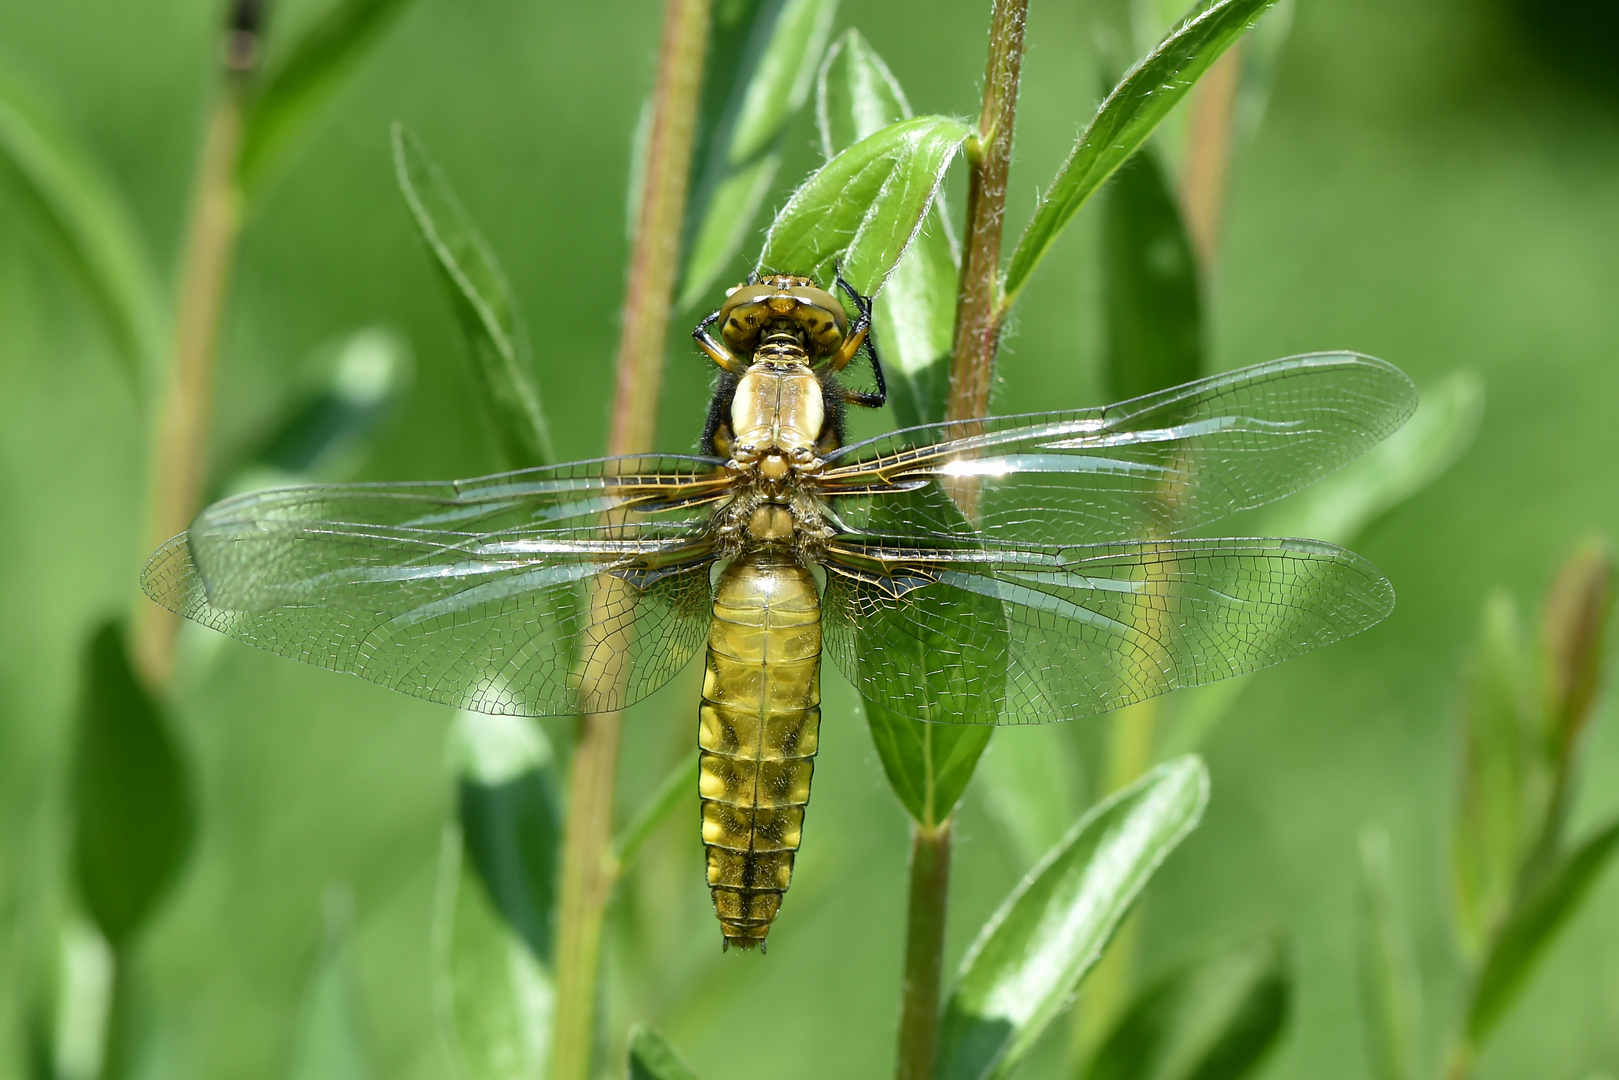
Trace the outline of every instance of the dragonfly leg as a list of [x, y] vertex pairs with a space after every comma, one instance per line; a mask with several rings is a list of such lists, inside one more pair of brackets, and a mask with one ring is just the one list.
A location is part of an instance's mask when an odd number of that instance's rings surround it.
[[726, 345], [711, 334], [710, 328], [719, 318], [724, 309], [717, 309], [699, 322], [693, 333], [693, 337], [699, 348], [725, 372], [732, 375], [740, 375], [746, 371], [747, 363], [733, 353]]

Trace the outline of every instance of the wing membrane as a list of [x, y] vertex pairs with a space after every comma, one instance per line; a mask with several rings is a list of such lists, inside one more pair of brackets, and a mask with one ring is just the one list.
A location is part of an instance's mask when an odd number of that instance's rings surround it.
[[708, 619], [710, 546], [701, 533], [709, 503], [725, 493], [702, 458], [688, 474], [625, 469], [626, 459], [610, 459], [447, 484], [337, 485], [275, 490], [228, 499], [203, 511], [189, 531], [156, 551], [141, 577], [147, 594], [171, 610], [261, 648], [418, 696], [481, 711], [535, 715], [614, 710], [641, 699], [673, 676], [702, 644]]
[[829, 564], [824, 615], [826, 652], [863, 694], [889, 709], [917, 719], [976, 722], [987, 713], [1005, 724], [1038, 723], [1104, 712], [1175, 689], [1212, 682], [1279, 663], [1368, 628], [1392, 611], [1393, 590], [1381, 573], [1359, 556], [1329, 544], [1299, 540], [1235, 539], [1141, 542], [1062, 549], [963, 543], [956, 547], [900, 547], [869, 539], [839, 538]]
[[982, 536], [1035, 544], [1104, 543], [1167, 537], [1296, 491], [1342, 466], [1400, 426], [1415, 408], [1415, 390], [1401, 371], [1381, 361], [1348, 353], [1324, 353], [1272, 361], [1101, 408], [925, 425], [853, 445], [829, 454], [820, 487], [847, 528], [880, 533], [870, 516], [895, 492], [932, 487], [927, 499], [938, 504], [947, 498], [940, 485], [971, 486]]

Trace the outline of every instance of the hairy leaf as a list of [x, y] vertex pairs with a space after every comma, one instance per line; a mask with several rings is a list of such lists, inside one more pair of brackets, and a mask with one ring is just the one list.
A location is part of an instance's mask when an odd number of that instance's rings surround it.
[[[887, 372], [890, 398], [901, 428], [944, 419], [959, 273], [959, 255], [941, 192], [926, 216], [922, 228], [889, 277], [874, 311], [874, 336]], [[912, 110], [898, 82], [882, 60], [858, 32], [851, 28], [834, 43], [818, 76], [817, 117], [824, 154], [828, 159], [891, 124], [912, 118]]]
[[125, 948], [167, 895], [186, 859], [194, 834], [194, 812], [186, 765], [161, 704], [145, 689], [129, 662], [122, 625], [111, 621], [99, 627], [88, 641], [74, 750], [73, 799], [74, 815], [73, 860], [76, 882], [88, 913], [115, 951]]
[[110, 180], [95, 168], [67, 134], [24, 99], [23, 93], [7, 80], [0, 80], [0, 179], [15, 189], [38, 226], [58, 243], [115, 338], [127, 375], [138, 391], [145, 392], [147, 379], [156, 370], [161, 344], [159, 308], [160, 287], [127, 210]]
[[1550, 945], [1576, 911], [1619, 846], [1619, 819], [1606, 825], [1565, 856], [1545, 876], [1538, 887], [1517, 902], [1487, 954], [1468, 1010], [1468, 1030], [1473, 1043], [1481, 1044], [1512, 1005]]
[[1005, 304], [1014, 301], [1037, 264], [1077, 211], [1148, 137], [1156, 126], [1216, 59], [1252, 25], [1277, 0], [1218, 0], [1197, 8], [1149, 54], [1133, 67], [1105, 100], [1055, 178], [1014, 249], [1006, 276]]
[[663, 1038], [651, 1029], [637, 1025], [630, 1032], [628, 1053], [628, 1070], [629, 1080], [697, 1080], [696, 1075]]
[[1085, 1080], [1238, 1080], [1255, 1072], [1280, 1040], [1290, 1015], [1293, 981], [1284, 940], [1271, 936], [1234, 947], [1171, 971], [1138, 993], [1098, 1050], [1085, 1073]]
[[536, 725], [525, 719], [464, 712], [458, 716], [454, 747], [458, 762], [458, 821], [446, 833], [441, 864], [436, 921], [439, 1012], [459, 1075], [465, 1080], [517, 1080], [543, 1074], [549, 1059], [555, 992], [550, 969], [560, 823], [550, 749]]
[[248, 198], [257, 192], [274, 163], [308, 127], [413, 0], [334, 0], [296, 41], [281, 61], [273, 66], [246, 111], [238, 160], [238, 183]]
[[1367, 828], [1360, 837], [1361, 900], [1359, 970], [1365, 1032], [1374, 1080], [1416, 1080], [1419, 1075], [1418, 1053], [1421, 1037], [1420, 989], [1410, 937], [1398, 898], [1387, 833]]
[[938, 1077], [946, 1080], [1005, 1076], [1018, 1064], [1049, 1023], [1063, 1008], [1154, 871], [1200, 819], [1208, 794], [1208, 772], [1199, 758], [1188, 757], [1162, 764], [1090, 811], [1020, 884], [983, 929], [964, 960], [943, 1019]]
[[829, 37], [837, 5], [836, 0], [746, 0], [714, 5], [697, 140], [693, 156], [693, 179], [685, 216], [685, 260], [677, 306], [686, 309], [702, 299], [744, 243], [779, 167], [783, 142], [808, 99], [815, 69]]
[[806, 274], [826, 284], [833, 280], [835, 263], [841, 263], [844, 279], [865, 296], [877, 293], [918, 231], [951, 160], [970, 132], [959, 120], [926, 115], [893, 124], [847, 148], [823, 166], [798, 188], [771, 226], [759, 261], [759, 271]]
[[1201, 290], [1198, 268], [1180, 211], [1156, 156], [1144, 151], [1121, 169], [1104, 202], [1103, 253], [1105, 288], [1107, 389], [1112, 400], [1123, 400], [1194, 380], [1204, 374]]
[[492, 250], [468, 217], [438, 169], [416, 137], [396, 123], [393, 133], [397, 180], [444, 283], [470, 354], [473, 380], [495, 441], [510, 467], [519, 468], [546, 464], [551, 458], [550, 440], [525, 333], [511, 292]]

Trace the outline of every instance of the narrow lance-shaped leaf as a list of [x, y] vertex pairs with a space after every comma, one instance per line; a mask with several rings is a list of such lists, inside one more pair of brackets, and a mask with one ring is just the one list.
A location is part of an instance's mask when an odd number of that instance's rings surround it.
[[1155, 154], [1145, 150], [1122, 168], [1107, 195], [1104, 206], [1103, 241], [1107, 387], [1111, 400], [1123, 400], [1194, 380], [1204, 374], [1201, 288], [1197, 266], [1181, 213]]
[[1361, 907], [1359, 927], [1359, 970], [1364, 1027], [1374, 1080], [1415, 1080], [1419, 1075], [1418, 1052], [1421, 1036], [1420, 990], [1409, 934], [1398, 898], [1387, 833], [1367, 828], [1360, 837]]
[[1059, 1014], [1154, 871], [1200, 819], [1208, 794], [1208, 775], [1200, 759], [1189, 757], [1162, 764], [1093, 809], [1017, 888], [986, 925], [965, 958], [943, 1018], [938, 1076], [943, 1080], [972, 1080], [1008, 1075], [1023, 1058], [1055, 1015]]
[[246, 111], [238, 160], [238, 183], [249, 200], [257, 191], [274, 164], [320, 113], [399, 16], [415, 0], [335, 0], [302, 32], [282, 59], [274, 64]]
[[1285, 940], [1270, 936], [1217, 953], [1172, 971], [1141, 990], [1099, 1048], [1084, 1075], [1084, 1080], [1238, 1080], [1255, 1072], [1266, 1060], [1284, 1033], [1290, 1015], [1293, 982]]
[[298, 1020], [290, 1080], [366, 1080], [373, 1075], [361, 1032], [349, 951], [350, 910], [347, 893], [335, 892], [329, 896], [324, 939], [309, 981]]
[[396, 123], [393, 133], [397, 180], [444, 283], [470, 354], [473, 380], [495, 442], [510, 466], [517, 468], [546, 464], [551, 458], [550, 442], [526, 337], [514, 299], [492, 250], [473, 224], [417, 138]]
[[784, 140], [808, 99], [815, 69], [829, 36], [836, 11], [836, 0], [746, 0], [714, 5], [697, 142], [693, 156], [694, 175], [685, 220], [685, 261], [677, 307], [688, 308], [704, 298], [745, 241], [779, 168]]
[[1586, 897], [1619, 847], [1619, 819], [1606, 825], [1564, 857], [1545, 875], [1538, 887], [1517, 902], [1487, 954], [1468, 1009], [1468, 1032], [1474, 1044], [1482, 1044], [1521, 992], [1539, 961]]
[[130, 216], [111, 183], [60, 128], [29, 103], [15, 85], [0, 78], [0, 178], [14, 188], [44, 232], [58, 242], [113, 335], [132, 385], [144, 393], [148, 376], [155, 371], [160, 347], [159, 286]]
[[130, 664], [121, 625], [111, 621], [98, 628], [88, 643], [76, 736], [73, 788], [74, 824], [73, 859], [76, 882], [88, 913], [116, 952], [125, 949], [168, 893], [185, 861], [194, 834], [194, 814], [185, 763], [162, 707], [143, 685]]
[[1604, 541], [1588, 537], [1561, 567], [1546, 600], [1542, 626], [1545, 708], [1550, 727], [1546, 733], [1548, 753], [1559, 773], [1566, 773], [1581, 734], [1590, 718], [1593, 704], [1601, 683], [1605, 633], [1612, 603], [1614, 567], [1612, 557]]
[[550, 749], [538, 727], [526, 719], [462, 712], [452, 738], [458, 773], [457, 823], [446, 830], [435, 919], [438, 1012], [461, 1080], [522, 1080], [543, 1075], [549, 1061], [555, 990], [550, 969], [557, 850], [560, 832]]
[[1011, 305], [1042, 257], [1079, 209], [1150, 135], [1155, 127], [1217, 58], [1277, 0], [1217, 0], [1199, 9], [1130, 70], [1103, 103], [1051, 185], [1014, 249], [1005, 282], [1005, 304]]
[[[883, 288], [883, 300], [874, 310], [874, 336], [885, 367], [890, 398], [899, 426], [906, 427], [944, 419], [959, 272], [959, 255], [941, 192], [926, 216], [921, 229], [892, 272]], [[817, 80], [817, 117], [824, 153], [828, 159], [890, 124], [912, 118], [912, 110], [900, 86], [884, 62], [857, 31], [850, 28], [829, 50]]]
[[1544, 770], [1536, 769], [1531, 719], [1524, 667], [1525, 650], [1516, 609], [1509, 594], [1498, 590], [1487, 601], [1478, 640], [1463, 683], [1460, 722], [1460, 788], [1452, 835], [1453, 890], [1457, 927], [1467, 952], [1476, 954], [1506, 911], [1530, 829], [1535, 825], [1531, 815], [1531, 788]]
[[947, 166], [970, 132], [959, 120], [928, 115], [892, 125], [850, 146], [824, 165], [798, 188], [771, 226], [759, 262], [759, 271], [806, 274], [826, 283], [833, 279], [834, 262], [841, 262], [843, 276], [858, 292], [875, 295], [915, 236], [943, 178]]
[[628, 1047], [628, 1080], [697, 1080], [697, 1076], [664, 1039], [654, 1030], [637, 1025], [631, 1030]]

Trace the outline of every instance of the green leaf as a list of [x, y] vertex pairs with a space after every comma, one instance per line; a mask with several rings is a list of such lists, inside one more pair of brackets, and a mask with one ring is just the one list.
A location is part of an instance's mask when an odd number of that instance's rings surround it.
[[1452, 832], [1453, 893], [1457, 927], [1465, 947], [1474, 955], [1505, 914], [1519, 867], [1538, 814], [1532, 812], [1531, 787], [1539, 773], [1532, 739], [1534, 718], [1529, 703], [1524, 643], [1515, 606], [1508, 593], [1497, 589], [1487, 601], [1478, 640], [1464, 680], [1461, 713], [1460, 790]]
[[1104, 202], [1103, 239], [1107, 387], [1111, 400], [1123, 400], [1194, 380], [1204, 373], [1200, 276], [1180, 210], [1154, 153], [1139, 153], [1119, 173]]
[[879, 290], [918, 231], [949, 164], [970, 132], [959, 120], [927, 115], [891, 125], [840, 152], [797, 189], [771, 226], [760, 258], [759, 271], [804, 274], [828, 284], [832, 279], [835, 262], [841, 261], [843, 276], [856, 290], [869, 297]]
[[497, 446], [510, 466], [518, 468], [544, 464], [551, 460], [550, 440], [524, 329], [511, 292], [492, 250], [477, 230], [418, 139], [397, 123], [393, 135], [397, 179], [422, 237], [434, 259], [467, 343], [475, 386]]
[[697, 1080], [696, 1073], [681, 1059], [664, 1039], [651, 1029], [637, 1025], [630, 1031], [628, 1051], [628, 1070], [629, 1080]]
[[[941, 192], [937, 194], [919, 232], [886, 281], [883, 300], [874, 310], [874, 338], [881, 351], [896, 419], [903, 428], [944, 419], [959, 274], [959, 254]], [[858, 32], [850, 28], [830, 49], [817, 79], [817, 117], [824, 155], [829, 158], [889, 125], [912, 117], [912, 110], [898, 82], [882, 60]]]
[[1191, 756], [1160, 765], [1089, 812], [1012, 893], [980, 933], [965, 958], [944, 1014], [938, 1075], [943, 1080], [974, 1080], [1007, 1075], [1021, 1060], [1052, 1019], [1059, 1014], [1154, 871], [1200, 819], [1208, 794], [1208, 773], [1201, 760]]
[[338, 893], [329, 898], [324, 940], [305, 994], [297, 1026], [293, 1063], [289, 1073], [291, 1080], [365, 1080], [373, 1074], [361, 1034], [348, 942], [351, 918], [347, 893]]
[[[935, 632], [921, 638], [899, 610], [883, 609], [870, 612], [859, 627], [862, 650], [882, 650], [887, 656], [901, 651], [913, 655], [911, 670], [929, 671], [928, 680], [934, 691], [928, 698], [937, 703], [922, 720], [899, 715], [863, 697], [869, 729], [893, 792], [915, 821], [930, 828], [947, 819], [959, 801], [990, 738], [1004, 702], [1007, 627], [1004, 607], [997, 598], [963, 594], [963, 602], [972, 608], [955, 614], [969, 621], [980, 640], [972, 650], [959, 649], [960, 642]], [[943, 534], [969, 535], [972, 527], [953, 502], [935, 487], [897, 495], [874, 508], [864, 526], [874, 533], [895, 533], [904, 527], [928, 529]], [[925, 658], [956, 653], [959, 662], [945, 665], [929, 664]]]
[[1588, 537], [1562, 565], [1546, 599], [1542, 621], [1543, 690], [1548, 727], [1546, 731], [1548, 756], [1556, 769], [1565, 774], [1570, 770], [1579, 739], [1591, 717], [1592, 707], [1602, 682], [1605, 633], [1612, 606], [1614, 566], [1611, 553], [1600, 537]]
[[776, 175], [785, 138], [807, 101], [816, 66], [826, 45], [837, 9], [836, 0], [743, 0], [714, 5], [697, 140], [692, 160], [694, 173], [684, 228], [686, 256], [677, 306], [685, 309], [700, 301], [742, 246]]
[[40, 228], [59, 245], [113, 335], [133, 386], [144, 393], [148, 378], [156, 372], [161, 349], [160, 288], [128, 212], [113, 184], [59, 126], [47, 119], [14, 84], [0, 78], [0, 179], [14, 188]]
[[1418, 1053], [1421, 1037], [1421, 1000], [1419, 983], [1409, 933], [1398, 899], [1388, 837], [1382, 830], [1366, 829], [1360, 837], [1361, 913], [1359, 924], [1359, 970], [1364, 1023], [1374, 1080], [1416, 1080], [1419, 1074]]
[[249, 200], [259, 189], [274, 164], [326, 106], [412, 0], [333, 0], [272, 68], [246, 110], [238, 159], [238, 185]]
[[117, 953], [129, 944], [168, 893], [185, 862], [194, 835], [194, 812], [185, 763], [162, 706], [144, 687], [129, 662], [122, 625], [114, 621], [99, 626], [88, 643], [78, 715], [73, 780], [73, 865], [80, 896], [92, 920]]
[[1347, 545], [1372, 521], [1419, 492], [1445, 472], [1470, 447], [1478, 431], [1484, 403], [1484, 385], [1476, 373], [1462, 369], [1423, 392], [1417, 411], [1399, 430], [1342, 469], [1281, 504], [1265, 517], [1261, 531], [1266, 535], [1311, 537]]
[[544, 1074], [549, 1059], [555, 991], [550, 967], [560, 825], [550, 748], [536, 724], [523, 718], [461, 712], [452, 738], [458, 773], [458, 822], [446, 830], [440, 869], [436, 923], [439, 1013], [458, 1074], [464, 1080], [523, 1080]]
[[1468, 1029], [1473, 1044], [1482, 1044], [1522, 991], [1537, 963], [1578, 908], [1619, 846], [1619, 819], [1603, 827], [1556, 864], [1533, 891], [1517, 903], [1488, 952], [1469, 1006]]
[[1216, 0], [1197, 9], [1153, 51], [1134, 66], [1106, 98], [1059, 172], [1016, 245], [1007, 273], [1004, 303], [1010, 306], [1026, 283], [1035, 266], [1079, 209], [1141, 144], [1212, 63], [1277, 0]]
[[1090, 1063], [1084, 1080], [1238, 1080], [1256, 1071], [1281, 1039], [1290, 1014], [1293, 982], [1284, 939], [1269, 936], [1180, 967], [1151, 984], [1131, 1002]]

